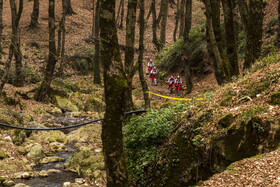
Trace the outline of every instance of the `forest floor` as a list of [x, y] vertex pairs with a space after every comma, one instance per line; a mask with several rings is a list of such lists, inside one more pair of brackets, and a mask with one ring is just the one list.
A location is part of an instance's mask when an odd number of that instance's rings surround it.
[[[229, 172], [227, 171], [213, 177], [209, 180], [204, 182], [204, 186], [279, 186], [280, 182], [279, 167], [279, 161], [278, 157], [279, 151], [275, 151], [261, 156], [259, 158], [245, 159], [236, 163], [231, 170], [236, 172]], [[26, 28], [29, 25], [33, 2], [24, 0], [24, 8], [22, 18], [20, 23], [21, 33], [22, 52], [24, 59], [23, 64], [32, 67], [38, 72], [42, 70], [46, 63], [48, 40], [48, 0], [40, 1], [40, 16], [39, 18], [40, 28], [35, 30], [30, 30]], [[72, 6], [76, 14], [67, 17], [66, 22], [67, 33], [66, 38], [66, 54], [71, 57], [75, 54], [77, 47], [94, 48], [93, 44], [89, 41], [91, 33], [92, 19], [92, 12], [89, 6], [92, 0], [72, 0]], [[186, 96], [182, 94], [178, 97], [197, 97], [204, 93], [216, 90], [218, 86], [213, 73], [204, 76], [193, 78], [194, 85], [192, 93]], [[157, 52], [152, 43], [152, 26], [150, 17], [145, 35], [145, 47], [144, 58], [146, 62], [150, 58], [155, 59]], [[11, 30], [11, 19], [9, 3], [5, 0], [3, 14], [5, 42], [9, 42]], [[38, 108], [52, 108], [54, 105], [36, 102], [32, 100], [25, 101], [26, 107], [23, 112], [31, 114], [42, 119], [42, 115], [35, 114], [34, 110]], [[170, 8], [167, 27], [167, 38], [166, 46], [170, 46], [173, 42], [173, 32], [175, 16], [175, 5]], [[202, 5], [201, 1], [194, 1], [193, 14], [193, 26], [202, 24], [205, 18], [203, 11], [201, 11]], [[159, 80], [158, 86], [151, 86], [150, 80], [146, 74], [149, 91], [160, 94], [170, 96], [168, 87], [163, 80]], [[264, 21], [267, 22], [273, 17], [277, 15], [277, 0], [268, 0]], [[21, 88], [17, 88], [7, 83], [4, 89], [8, 96], [14, 96], [16, 91], [27, 91], [32, 89], [39, 85], [29, 85]], [[56, 23], [58, 26], [61, 15], [61, 2], [56, 0]], [[125, 44], [125, 28], [118, 30], [119, 43], [124, 46]], [[40, 51], [32, 50], [29, 46], [34, 42], [39, 43], [41, 47]], [[15, 111], [20, 111], [20, 106], [10, 106], [1, 104], [1, 105]], [[141, 88], [137, 74], [134, 78], [135, 88]], [[74, 75], [69, 79], [76, 81], [83, 79], [82, 75]], [[153, 101], [158, 100], [158, 104], [166, 102], [166, 99], [160, 99], [156, 96], [152, 96]], [[138, 24], [136, 27], [136, 49], [138, 47]], [[73, 70], [69, 67], [66, 67], [67, 74], [74, 74]], [[138, 100], [142, 100], [142, 93], [134, 97]], [[145, 10], [149, 10], [150, 1], [147, 1]], [[5, 62], [7, 54], [3, 56], [2, 62]], [[135, 61], [137, 61], [138, 55], [136, 52], [135, 57]], [[146, 72], [146, 63], [144, 63], [144, 72]], [[160, 2], [157, 0], [157, 7], [159, 7]], [[124, 52], [122, 49], [122, 55], [124, 60]], [[172, 74], [177, 76], [177, 71]], [[7, 52], [7, 44], [4, 52]], [[117, 8], [120, 2], [117, 1]], [[136, 92], [142, 89], [135, 89]], [[174, 93], [172, 97], [177, 97]], [[168, 101], [172, 103], [177, 101]], [[143, 102], [138, 105], [143, 105]]]

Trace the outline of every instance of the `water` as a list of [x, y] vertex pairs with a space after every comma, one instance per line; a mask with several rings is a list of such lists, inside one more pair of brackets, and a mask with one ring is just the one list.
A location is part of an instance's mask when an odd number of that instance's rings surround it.
[[62, 187], [63, 183], [66, 182], [74, 182], [75, 178], [79, 178], [77, 174], [69, 171], [65, 171], [64, 168], [64, 164], [68, 162], [71, 156], [75, 151], [73, 144], [69, 144], [65, 146], [68, 151], [66, 151], [56, 152], [54, 156], [62, 157], [66, 159], [64, 162], [56, 162], [44, 164], [39, 164], [33, 167], [33, 171], [39, 171], [53, 169], [59, 170], [62, 172], [56, 173], [49, 173], [48, 177], [38, 177], [27, 179], [15, 179], [16, 184], [17, 183], [23, 183], [32, 187]]

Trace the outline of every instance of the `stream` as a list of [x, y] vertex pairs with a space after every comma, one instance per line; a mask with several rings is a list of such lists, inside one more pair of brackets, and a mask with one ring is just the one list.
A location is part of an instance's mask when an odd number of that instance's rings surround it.
[[[65, 158], [65, 161], [61, 162], [52, 162], [45, 164], [40, 164], [36, 165], [32, 168], [34, 173], [34, 171], [36, 171], [41, 172], [39, 171], [45, 170], [47, 171], [51, 169], [59, 170], [61, 172], [54, 172], [48, 173], [48, 177], [39, 177], [41, 176], [32, 177], [28, 179], [15, 179], [13, 180], [17, 183], [22, 183], [28, 185], [32, 187], [62, 187], [64, 182], [69, 182], [73, 183], [75, 182], [75, 178], [79, 178], [78, 174], [69, 171], [65, 171], [64, 168], [64, 164], [68, 162], [69, 162], [70, 158], [73, 153], [77, 151], [77, 148], [75, 148], [73, 143], [69, 143], [65, 145], [65, 149], [62, 151], [54, 152], [54, 156]], [[62, 124], [64, 126], [72, 125], [76, 123], [80, 123], [89, 120], [80, 117], [74, 118], [70, 118], [65, 116], [61, 116], [53, 119], [54, 122]], [[73, 129], [66, 129], [62, 131], [66, 134], [67, 134], [72, 131], [76, 129], [77, 128]]]

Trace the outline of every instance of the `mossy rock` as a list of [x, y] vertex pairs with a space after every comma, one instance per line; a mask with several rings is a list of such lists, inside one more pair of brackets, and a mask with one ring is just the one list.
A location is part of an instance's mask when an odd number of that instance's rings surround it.
[[57, 142], [65, 144], [68, 142], [67, 136], [61, 131], [48, 131], [50, 132], [45, 132], [40, 135], [40, 136], [34, 138], [39, 140], [44, 139], [44, 143], [49, 144], [55, 142]]
[[7, 154], [7, 150], [0, 150], [0, 159], [3, 159], [11, 157], [9, 156], [11, 155]]
[[68, 99], [63, 97], [57, 96], [55, 96], [55, 104], [56, 104], [58, 108], [63, 109], [70, 110], [68, 111], [78, 112], [79, 110], [79, 108], [75, 105]]
[[87, 111], [92, 111], [101, 112], [105, 110], [105, 105], [102, 101], [92, 97], [91, 97], [89, 98], [88, 98], [85, 104], [84, 110]]
[[18, 146], [17, 149], [18, 153], [22, 155], [24, 155], [28, 153], [28, 151], [25, 147], [21, 146]]
[[14, 144], [17, 145], [21, 145], [24, 141], [27, 136], [25, 131], [17, 129], [16, 128], [13, 132], [12, 139]]
[[218, 124], [224, 128], [226, 128], [230, 126], [233, 122], [234, 121], [234, 117], [233, 114], [230, 113], [224, 116], [219, 120]]
[[105, 164], [104, 166], [103, 156], [101, 155], [97, 155], [92, 151], [88, 149], [89, 150], [83, 150], [79, 152], [74, 154], [71, 158], [69, 163], [65, 165], [68, 170], [76, 172], [80, 175], [84, 177], [88, 177], [93, 178], [94, 176], [94, 171], [99, 170], [104, 170]]
[[12, 171], [17, 171], [18, 170], [18, 166], [15, 164], [9, 163], [8, 161], [4, 160], [0, 160], [0, 167], [2, 170], [9, 171], [7, 170]]
[[27, 157], [35, 161], [39, 161], [41, 159], [45, 157], [45, 154], [44, 154], [42, 146], [39, 144], [36, 145], [32, 147], [27, 155]]
[[273, 105], [280, 105], [280, 91], [278, 91], [274, 92], [271, 96], [271, 99], [269, 103]]

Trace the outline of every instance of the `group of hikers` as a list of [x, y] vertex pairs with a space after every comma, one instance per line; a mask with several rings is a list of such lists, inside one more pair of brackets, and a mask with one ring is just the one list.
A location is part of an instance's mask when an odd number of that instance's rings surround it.
[[[179, 75], [175, 78], [174, 79], [173, 75], [170, 75], [168, 80], [167, 82], [169, 86], [170, 93], [173, 93], [174, 88], [179, 96], [180, 93], [181, 88], [182, 90], [182, 81]], [[157, 71], [156, 67], [155, 67], [153, 62], [151, 58], [148, 62], [148, 73], [151, 79], [151, 84], [156, 86], [157, 84]]]

